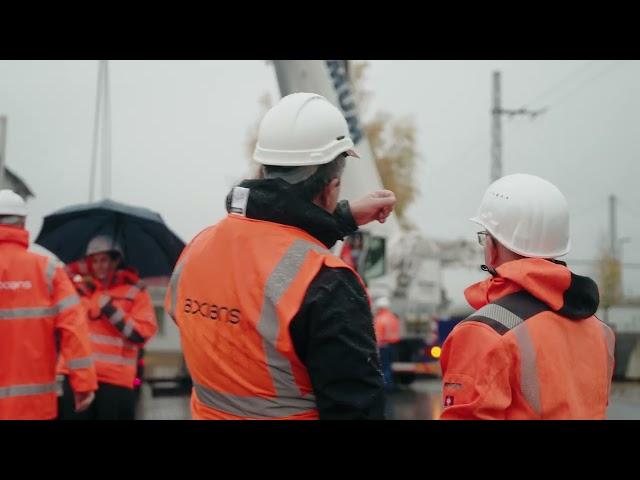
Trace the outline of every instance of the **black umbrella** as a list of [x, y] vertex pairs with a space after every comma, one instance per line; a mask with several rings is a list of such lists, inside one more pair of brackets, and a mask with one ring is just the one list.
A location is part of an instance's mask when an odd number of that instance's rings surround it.
[[104, 200], [98, 202], [67, 207], [46, 216], [41, 230], [35, 242], [53, 252], [64, 262], [68, 264], [84, 257], [88, 243], [96, 234], [108, 235], [115, 239], [123, 247], [126, 266], [134, 267], [142, 278], [170, 275], [185, 245], [165, 224], [161, 216], [157, 213], [145, 208], [130, 206], [110, 200]]

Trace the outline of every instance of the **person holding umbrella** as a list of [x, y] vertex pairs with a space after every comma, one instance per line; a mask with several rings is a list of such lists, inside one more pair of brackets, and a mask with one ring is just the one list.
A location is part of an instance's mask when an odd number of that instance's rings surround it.
[[124, 268], [124, 252], [122, 246], [109, 235], [100, 234], [91, 239], [87, 247], [84, 259], [69, 266], [77, 289], [88, 312], [90, 336], [99, 385], [94, 404], [87, 412], [79, 414], [72, 411], [69, 381], [65, 379], [61, 413], [61, 419], [133, 420], [135, 416], [135, 403], [134, 384], [139, 350], [157, 332], [157, 320], [149, 294], [139, 282], [139, 277], [134, 268]]
[[[42, 228], [35, 242], [59, 257], [67, 265], [67, 269], [89, 311], [89, 326], [100, 387], [95, 406], [85, 418], [133, 418], [135, 407], [135, 377], [138, 352], [157, 331], [157, 323], [150, 296], [139, 283], [139, 279], [144, 279], [146, 283], [168, 280], [174, 266], [184, 247], [184, 243], [169, 229], [160, 215], [149, 209], [105, 199], [95, 202], [65, 207], [45, 217]], [[72, 412], [68, 412], [72, 418], [77, 418]]]

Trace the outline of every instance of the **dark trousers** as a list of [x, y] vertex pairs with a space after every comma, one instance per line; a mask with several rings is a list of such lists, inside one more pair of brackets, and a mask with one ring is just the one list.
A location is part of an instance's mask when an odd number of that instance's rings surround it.
[[58, 419], [63, 420], [134, 420], [135, 414], [135, 394], [133, 390], [127, 388], [106, 383], [99, 383], [95, 398], [90, 407], [85, 411], [79, 413], [75, 412], [74, 396], [68, 377], [65, 376], [63, 387], [63, 396], [58, 398], [58, 404], [59, 410]]
[[388, 344], [379, 347], [380, 358], [381, 362], [381, 366], [384, 378], [385, 390], [390, 391], [395, 388], [394, 375], [393, 377], [392, 364], [395, 359], [395, 344]]

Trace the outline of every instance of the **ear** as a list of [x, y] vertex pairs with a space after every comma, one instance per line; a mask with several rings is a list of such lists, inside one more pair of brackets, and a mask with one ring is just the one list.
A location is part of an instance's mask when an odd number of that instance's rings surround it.
[[499, 244], [494, 241], [493, 237], [487, 235], [486, 258], [487, 265], [494, 267], [498, 265], [499, 259]]
[[316, 199], [316, 203], [324, 209], [328, 210], [332, 202], [332, 198], [334, 197], [334, 193], [340, 186], [340, 178], [334, 178], [326, 185]]

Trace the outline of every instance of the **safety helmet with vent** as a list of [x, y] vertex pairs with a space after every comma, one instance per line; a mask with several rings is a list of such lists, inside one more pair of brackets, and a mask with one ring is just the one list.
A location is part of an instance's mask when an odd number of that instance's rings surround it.
[[485, 193], [476, 216], [470, 220], [485, 228], [494, 238], [509, 250], [525, 257], [538, 258], [554, 258], [567, 254], [570, 248], [569, 210], [567, 200], [557, 187], [548, 181], [536, 176], [527, 174], [513, 174], [501, 178], [491, 184]]
[[284, 97], [266, 113], [259, 126], [258, 138], [253, 157], [255, 161], [263, 165], [282, 166], [309, 166], [329, 163], [341, 154], [345, 153], [349, 156], [358, 157], [351, 139], [348, 125], [342, 112], [324, 97], [313, 93], [294, 93]]

